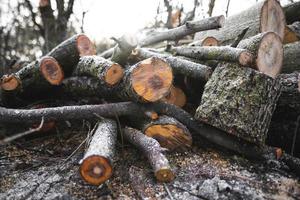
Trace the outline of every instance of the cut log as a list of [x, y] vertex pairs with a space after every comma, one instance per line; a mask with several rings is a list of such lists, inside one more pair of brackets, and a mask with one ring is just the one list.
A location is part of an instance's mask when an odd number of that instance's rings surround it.
[[28, 89], [32, 89], [31, 86], [35, 87], [39, 87], [41, 88], [46, 85], [59, 85], [62, 81], [64, 77], [64, 74], [59, 64], [54, 58], [46, 56], [42, 58], [27, 65], [14, 74], [4, 75], [1, 79], [1, 88], [6, 91], [13, 91], [19, 89], [27, 90]]
[[124, 77], [120, 86], [119, 92], [118, 96], [119, 96], [123, 99], [129, 99], [133, 101], [148, 102], [153, 102], [158, 101], [168, 95], [169, 92], [172, 85], [173, 80], [173, 76], [172, 69], [168, 63], [163, 59], [156, 57], [151, 57], [144, 60], [132, 66], [125, 70]]
[[148, 118], [141, 118], [129, 117], [129, 120], [132, 125], [143, 132], [144, 134], [157, 140], [163, 148], [166, 148], [170, 150], [185, 150], [190, 147], [191, 147], [192, 143], [192, 138], [190, 133], [188, 129], [181, 123], [174, 118], [165, 115], [161, 115], [157, 120], [152, 120]]
[[284, 55], [282, 72], [285, 73], [291, 73], [295, 71], [299, 71], [300, 69], [300, 41], [298, 42], [292, 43], [284, 45]]
[[186, 103], [187, 101], [186, 96], [183, 90], [180, 88], [173, 85], [170, 90], [169, 94], [161, 100], [164, 102], [175, 105], [179, 107], [183, 107]]
[[215, 37], [207, 36], [209, 37], [205, 37], [205, 38], [198, 41], [194, 41], [194, 42], [189, 44], [189, 46], [219, 46], [219, 42]]
[[283, 42], [285, 44], [296, 42], [300, 40], [300, 22], [298, 21], [290, 25], [287, 25], [285, 28], [285, 34]]
[[200, 64], [189, 61], [172, 56], [162, 54], [151, 51], [147, 49], [142, 48], [138, 48], [133, 51], [133, 52], [132, 56], [139, 60], [141, 59], [145, 59], [153, 56], [165, 59], [171, 66], [174, 72], [174, 73], [181, 74], [203, 80], [208, 80], [211, 75], [212, 71], [210, 67]]
[[119, 83], [122, 78], [123, 78], [124, 72], [123, 68], [118, 64], [110, 61], [98, 56], [85, 56], [80, 59], [80, 60], [75, 69], [73, 74], [76, 75], [83, 76], [87, 75], [90, 76], [95, 77], [99, 80], [102, 85], [106, 85], [107, 87], [111, 87]]
[[280, 85], [279, 81], [250, 68], [242, 68], [236, 64], [225, 64], [217, 67], [214, 72], [210, 80], [206, 83], [205, 88], [200, 105], [196, 111], [195, 118], [206, 123], [225, 131], [229, 134], [234, 135], [241, 139], [261, 145], [264, 144], [271, 118], [280, 94]]
[[300, 21], [300, 2], [296, 2], [289, 4], [283, 7], [284, 12], [287, 24], [291, 24], [295, 22], [296, 21]]
[[159, 32], [155, 32], [145, 38], [138, 43], [142, 47], [147, 46], [164, 41], [169, 40], [167, 41], [173, 40], [177, 40], [182, 38], [185, 36], [196, 33], [196, 32], [219, 28], [223, 26], [224, 18], [223, 14], [220, 16], [212, 17], [200, 20], [186, 22], [185, 24], [179, 27]]
[[110, 119], [102, 119], [99, 123], [97, 128], [89, 144], [89, 146], [83, 158], [80, 162], [80, 173], [83, 179], [90, 184], [95, 185], [99, 185], [103, 183], [111, 177], [113, 170], [112, 164], [114, 155], [117, 136], [117, 125], [115, 121]]
[[283, 57], [283, 49], [281, 40], [278, 35], [272, 32], [265, 32], [252, 37], [241, 41], [237, 47], [243, 49], [245, 49], [251, 52], [254, 56], [255, 62], [252, 67], [253, 68], [271, 77], [275, 78], [280, 72], [282, 67]]
[[66, 77], [70, 76], [78, 62], [79, 62], [80, 57], [85, 56], [91, 55], [95, 55], [96, 54], [96, 50], [94, 45], [86, 35], [82, 34], [78, 34], [71, 37], [60, 44], [50, 51], [47, 55], [52, 57], [56, 59], [59, 64], [62, 68], [64, 72]]
[[128, 141], [142, 151], [145, 156], [146, 156], [152, 167], [153, 168], [156, 179], [161, 182], [171, 182], [174, 178], [175, 176], [172, 170], [166, 157], [163, 155], [161, 146], [160, 145], [156, 140], [143, 134], [143, 133], [135, 129], [127, 127], [126, 126], [123, 130], [124, 136]]
[[277, 33], [283, 41], [284, 35], [284, 31], [286, 23], [284, 13], [282, 8], [277, 0], [265, 0], [267, 1], [260, 2], [256, 4], [250, 8], [238, 14], [229, 17], [225, 20], [225, 24], [221, 29], [217, 30], [213, 30], [197, 33], [195, 36], [195, 40], [201, 40], [206, 37], [209, 36], [215, 37], [220, 43], [222, 45], [230, 45], [234, 40], [245, 28], [249, 28], [245, 36], [247, 38], [258, 34], [258, 33], [271, 31]]
[[229, 47], [225, 46], [227, 47], [173, 47], [172, 46], [171, 51], [178, 55], [188, 57], [195, 59], [204, 60], [215, 60], [231, 62], [237, 63], [243, 66], [250, 66], [253, 64], [254, 60], [254, 56], [248, 51], [244, 49], [235, 48]]

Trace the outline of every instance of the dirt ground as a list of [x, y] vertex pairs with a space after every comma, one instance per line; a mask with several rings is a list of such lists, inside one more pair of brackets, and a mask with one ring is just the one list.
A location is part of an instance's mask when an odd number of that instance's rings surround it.
[[277, 163], [260, 163], [248, 160], [228, 152], [218, 150], [212, 146], [203, 148], [195, 137], [193, 148], [185, 152], [166, 153], [168, 158], [176, 174], [176, 179], [171, 183], [164, 184], [156, 182], [149, 164], [143, 155], [127, 144], [118, 144], [113, 177], [106, 183], [98, 187], [88, 185], [81, 178], [79, 174], [79, 162], [84, 152], [84, 144], [80, 145], [87, 137], [87, 128], [69, 129], [62, 131], [54, 131], [50, 134], [41, 133], [22, 139], [7, 146], [0, 147], [0, 199], [171, 199], [292, 199], [300, 199], [300, 183], [298, 178], [290, 172], [285, 170], [283, 165], [280, 170]]

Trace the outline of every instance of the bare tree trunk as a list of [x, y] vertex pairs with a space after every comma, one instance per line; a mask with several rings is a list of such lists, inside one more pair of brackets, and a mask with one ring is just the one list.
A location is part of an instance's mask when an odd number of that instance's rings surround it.
[[215, 0], [210, 0], [209, 3], [209, 7], [208, 14], [210, 18], [212, 15], [215, 4]]

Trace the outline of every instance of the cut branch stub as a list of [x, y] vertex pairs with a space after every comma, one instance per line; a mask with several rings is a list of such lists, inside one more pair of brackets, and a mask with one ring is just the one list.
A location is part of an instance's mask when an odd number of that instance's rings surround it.
[[283, 42], [285, 44], [296, 42], [300, 40], [300, 22], [298, 21], [290, 25], [287, 25], [285, 29], [285, 34]]
[[208, 36], [214, 37], [223, 45], [230, 45], [235, 39], [245, 28], [249, 28], [244, 38], [247, 38], [258, 34], [259, 33], [271, 31], [277, 33], [283, 41], [284, 35], [284, 31], [286, 23], [284, 13], [282, 8], [277, 0], [267, 0], [258, 3], [244, 11], [243, 11], [238, 14], [229, 17], [225, 20], [225, 24], [221, 29], [217, 30], [213, 30], [197, 33], [195, 36], [195, 40], [201, 40]]
[[99, 79], [103, 85], [106, 85], [110, 87], [115, 85], [120, 82], [124, 74], [124, 71], [122, 67], [118, 64], [110, 61], [98, 56], [85, 56], [81, 58], [74, 71], [75, 76], [76, 75], [87, 75], [95, 77]]
[[142, 151], [145, 155], [153, 168], [156, 179], [161, 182], [169, 182], [173, 180], [175, 176], [171, 168], [167, 159], [162, 153], [162, 149], [158, 142], [154, 139], [146, 136], [141, 132], [137, 130], [132, 128], [126, 127], [124, 130], [124, 135], [127, 140]]
[[79, 61], [80, 57], [85, 56], [91, 55], [95, 55], [96, 54], [96, 50], [94, 45], [87, 36], [83, 34], [78, 34], [80, 35], [75, 35], [66, 40], [60, 44], [50, 51], [47, 55], [52, 57], [55, 58], [62, 68], [66, 76], [69, 76], [72, 72]]
[[81, 162], [80, 173], [83, 179], [87, 182], [93, 185], [99, 185], [103, 183], [111, 177], [113, 170], [112, 163], [114, 154], [117, 135], [117, 123], [113, 120], [107, 119], [103, 119], [98, 125], [92, 138], [88, 148]]
[[276, 33], [272, 32], [265, 32], [252, 37], [241, 41], [237, 47], [243, 49], [245, 49], [249, 51], [254, 55], [255, 59], [256, 62], [253, 64], [252, 68], [256, 69], [271, 77], [275, 78], [280, 72], [282, 67], [283, 57], [283, 49], [282, 42], [280, 38]]
[[209, 36], [201, 40], [195, 41], [188, 46], [219, 46], [219, 42], [215, 37]]
[[140, 62], [132, 66], [126, 70], [122, 84], [121, 90], [119, 96], [126, 99], [130, 99], [134, 101], [150, 102], [154, 102], [159, 100], [168, 95], [171, 86], [173, 81], [173, 76], [172, 69], [169, 64], [162, 59], [155, 57], [151, 57]]
[[181, 88], [174, 86], [172, 86], [168, 95], [162, 99], [162, 101], [167, 103], [175, 105], [179, 107], [183, 107], [186, 104], [187, 100], [186, 96], [184, 92]]
[[58, 85], [62, 82], [64, 77], [64, 73], [57, 61], [53, 58], [49, 56], [47, 56], [43, 58], [40, 63], [40, 70], [44, 77], [50, 84], [54, 85]]

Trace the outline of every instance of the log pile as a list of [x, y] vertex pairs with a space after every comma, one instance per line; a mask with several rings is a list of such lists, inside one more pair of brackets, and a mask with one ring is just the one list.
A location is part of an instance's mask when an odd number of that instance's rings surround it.
[[[1, 94], [0, 123], [11, 124], [25, 123], [32, 127], [42, 120], [54, 127], [57, 123], [70, 120], [89, 120], [97, 124], [87, 140], [87, 148], [81, 161], [79, 170], [83, 180], [93, 185], [101, 185], [113, 175], [115, 154], [118, 138], [123, 138], [141, 151], [150, 163], [157, 181], [170, 183], [176, 176], [175, 172], [164, 153], [166, 151], [184, 151], [192, 146], [192, 136], [199, 136], [203, 141], [256, 160], [264, 161], [277, 160], [288, 166], [291, 171], [300, 174], [300, 160], [289, 155], [280, 148], [286, 146], [270, 147], [278, 145], [272, 137], [279, 136], [270, 132], [274, 126], [280, 126], [276, 113], [282, 112], [291, 107], [300, 110], [299, 75], [296, 71], [300, 65], [300, 46], [298, 40], [297, 23], [290, 8], [282, 8], [277, 0], [266, 0], [238, 14], [225, 19], [221, 16], [187, 22], [183, 25], [169, 30], [153, 33], [145, 38], [140, 39], [128, 34], [116, 40], [116, 46], [98, 55], [92, 42], [86, 35], [81, 34], [73, 36], [60, 44], [43, 57], [25, 66], [15, 73], [4, 75], [1, 79]], [[55, 106], [27, 107], [33, 103], [45, 100], [61, 100]], [[195, 41], [187, 45], [177, 45], [172, 43], [197, 32]], [[153, 45], [169, 41], [165, 48], [153, 48]], [[85, 99], [87, 103], [83, 106], [72, 102]], [[291, 39], [284, 39], [292, 32], [297, 35]], [[95, 98], [98, 104], [91, 104], [91, 98]], [[287, 18], [288, 26], [286, 26], [285, 14]]]

